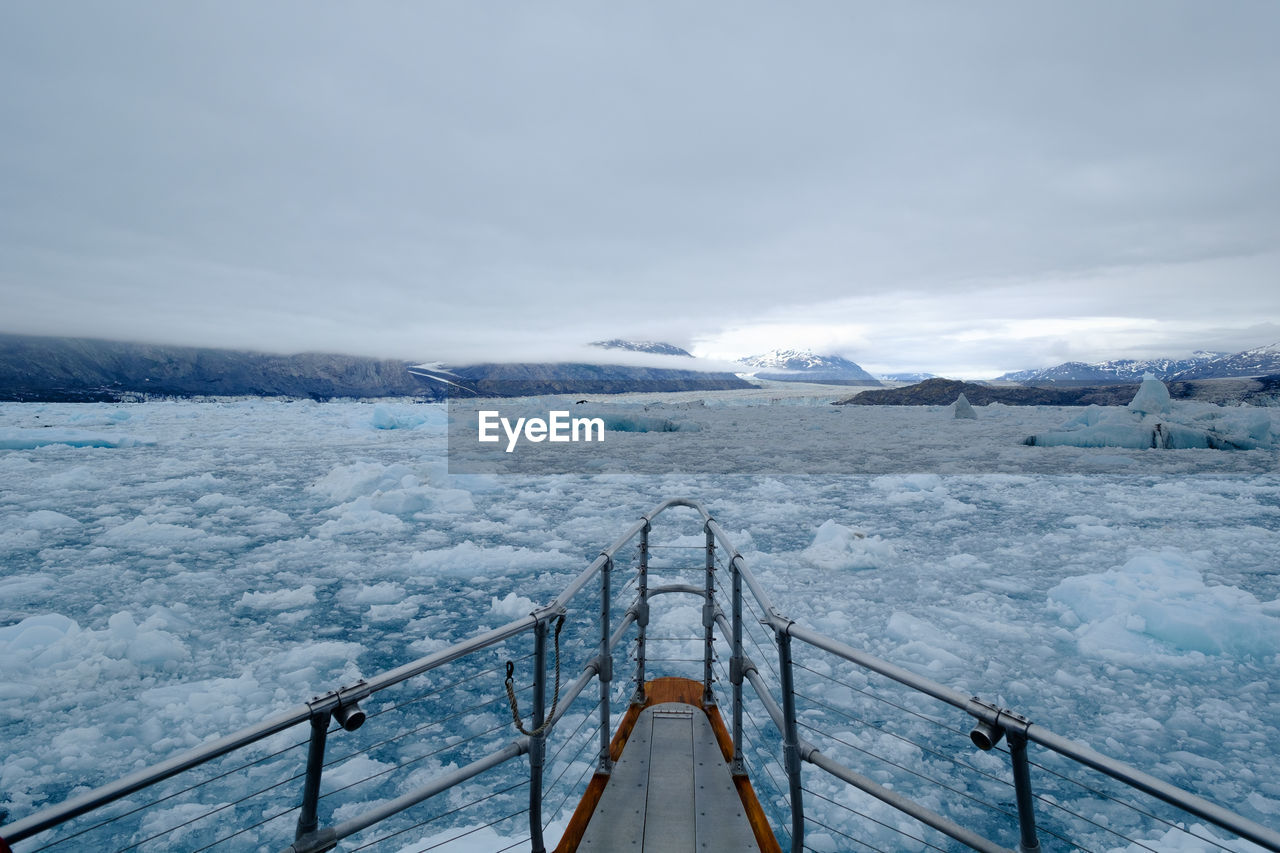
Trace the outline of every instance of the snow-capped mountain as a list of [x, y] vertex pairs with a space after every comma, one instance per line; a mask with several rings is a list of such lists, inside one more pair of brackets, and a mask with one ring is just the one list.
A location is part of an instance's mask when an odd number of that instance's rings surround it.
[[1079, 362], [1067, 362], [1049, 368], [1015, 371], [1001, 375], [996, 381], [1010, 381], [1032, 384], [1046, 382], [1139, 382], [1145, 373], [1150, 373], [1161, 379], [1169, 379], [1183, 372], [1200, 367], [1224, 357], [1224, 353], [1197, 351], [1191, 357], [1183, 359], [1160, 358], [1154, 359], [1122, 359], [1091, 363]]
[[622, 339], [610, 339], [612, 340], [591, 342], [591, 346], [607, 349], [619, 349], [636, 352], [687, 357], [693, 357], [691, 353], [682, 348], [665, 342], [643, 341], [633, 341]]
[[823, 381], [856, 382], [860, 384], [879, 385], [878, 381], [857, 364], [838, 355], [818, 355], [808, 350], [774, 350], [767, 353], [746, 358], [740, 360], [757, 378], [788, 381]]
[[897, 382], [918, 383], [930, 379], [939, 378], [935, 374], [923, 372], [902, 372], [898, 373], [881, 374], [875, 377], [880, 380]]
[[1030, 382], [1043, 369], [1025, 369], [1021, 370], [1007, 372], [991, 381], [1002, 381], [1022, 383]]
[[1259, 376], [1280, 373], [1280, 342], [1232, 354], [1216, 354], [1211, 358], [1178, 371], [1167, 378], [1179, 380], [1252, 376]]

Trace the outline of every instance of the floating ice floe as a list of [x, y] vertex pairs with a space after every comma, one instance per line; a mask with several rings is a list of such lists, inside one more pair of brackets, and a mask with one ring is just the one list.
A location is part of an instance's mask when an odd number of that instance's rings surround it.
[[315, 585], [307, 584], [295, 589], [284, 589], [267, 592], [252, 591], [243, 593], [237, 605], [238, 608], [257, 610], [280, 611], [296, 609], [316, 604]]
[[877, 536], [868, 537], [865, 533], [850, 528], [828, 519], [817, 530], [812, 544], [802, 552], [804, 557], [821, 568], [836, 570], [872, 569], [882, 567], [891, 561], [894, 555], [894, 547]]
[[519, 618], [533, 612], [537, 608], [531, 599], [510, 592], [502, 599], [492, 596], [492, 602], [490, 610], [491, 614], [512, 619]]
[[1176, 551], [1135, 555], [1122, 566], [1099, 573], [1068, 577], [1047, 593], [1052, 607], [1060, 611], [1062, 622], [1073, 631], [1082, 653], [1127, 665], [1178, 665], [1194, 660], [1187, 655], [1229, 655], [1233, 657], [1266, 659], [1280, 653], [1280, 601], [1261, 601], [1242, 588], [1207, 583], [1197, 562]]
[[[5, 684], [8, 697], [24, 690], [32, 695], [50, 690], [50, 675], [85, 684], [96, 683], [100, 675], [137, 675], [137, 669], [172, 669], [190, 657], [188, 648], [177, 635], [165, 630], [181, 622], [161, 607], [157, 611], [138, 625], [131, 613], [124, 610], [109, 617], [106, 629], [98, 631], [82, 629], [77, 622], [61, 614], [49, 613], [26, 617], [15, 625], [0, 628], [0, 683]], [[109, 665], [109, 660], [126, 664], [125, 670]], [[136, 668], [128, 671], [129, 664]]]
[[953, 415], [955, 419], [976, 419], [977, 415], [971, 404], [963, 393], [960, 393], [956, 400], [952, 405]]
[[1062, 424], [1059, 430], [1030, 436], [1023, 443], [1033, 446], [1117, 447], [1131, 448], [1248, 450], [1273, 447], [1270, 410], [1256, 407], [1225, 407], [1197, 402], [1180, 402], [1175, 406], [1164, 383], [1147, 373], [1132, 402], [1126, 408], [1089, 406], [1084, 412]]
[[382, 405], [376, 405], [373, 410], [371, 417], [371, 425], [378, 430], [411, 429], [423, 424], [426, 419], [424, 415], [416, 413], [412, 414], [397, 413]]
[[81, 430], [58, 428], [0, 428], [0, 450], [17, 450], [32, 449], [53, 445], [64, 445], [72, 447], [118, 448], [148, 446], [156, 444], [154, 440], [135, 436], [92, 432]]

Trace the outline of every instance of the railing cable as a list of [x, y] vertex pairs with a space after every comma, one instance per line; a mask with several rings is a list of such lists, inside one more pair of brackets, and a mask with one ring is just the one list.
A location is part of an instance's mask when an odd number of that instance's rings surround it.
[[[553, 763], [558, 760], [559, 756], [572, 740], [580, 732], [582, 727], [587, 721], [593, 719], [592, 715], [599, 705], [599, 699], [595, 703], [587, 709], [578, 725], [570, 734], [566, 735], [561, 745], [549, 759], [549, 763]], [[593, 732], [599, 729], [598, 724], [593, 730]]]
[[[572, 786], [566, 789], [565, 795], [557, 806], [551, 813], [543, 825], [544, 830], [548, 827], [563, 810], [565, 805], [574, 791], [581, 785], [584, 778], [596, 769], [595, 765], [591, 762], [584, 762], [585, 766]], [[572, 763], [566, 765], [565, 771], [572, 766]], [[600, 728], [598, 726], [592, 731], [596, 731]], [[586, 743], [591, 744], [590, 739]]]
[[[1093, 795], [1135, 812], [1140, 815], [1195, 838], [1205, 841], [1224, 851], [1230, 853], [1232, 849], [1212, 839], [1196, 835], [1178, 824], [1135, 805], [1036, 762], [1032, 761], [1030, 765], [1075, 786]], [[1038, 794], [1036, 798], [1052, 808], [1058, 809], [1090, 823], [1108, 832], [1130, 841], [1148, 850], [1153, 849], [1138, 841], [1133, 841], [1120, 833], [1096, 823], [1088, 818], [1074, 812], [1057, 802], [1045, 800]], [[1000, 752], [1007, 752], [1002, 746]]]
[[705, 659], [701, 657], [695, 658], [682, 658], [658, 657], [650, 655], [646, 655], [646, 661], [652, 662], [673, 663], [683, 663], [687, 662], [694, 663], [702, 663]]
[[[458, 835], [453, 837], [423, 848], [419, 848], [415, 853], [427, 853], [427, 851], [433, 850], [458, 840], [479, 831], [496, 825], [505, 821], [522, 815], [525, 811], [517, 811], [493, 821], [472, 828]], [[523, 839], [517, 844], [522, 844], [528, 839]]]
[[[834, 735], [825, 733], [810, 725], [801, 723], [807, 729], [870, 757], [876, 759], [938, 787], [971, 801], [991, 811], [1016, 821], [1019, 816], [1014, 812], [1008, 811], [1001, 806], [989, 802], [951, 786], [940, 780], [932, 778], [876, 753], [848, 742]], [[1072, 846], [1078, 846], [1067, 838], [1040, 825], [1038, 830]], [[979, 770], [982, 775], [987, 776], [1005, 787], [1013, 787], [1009, 782]], [[1111, 830], [1106, 830], [1127, 841], [1143, 846], [1140, 842], [1128, 838], [1121, 833]], [[915, 743], [890, 732], [882, 733], [902, 739], [909, 743]], [[943, 755], [942, 757], [962, 766], [969, 766]]]
[[[880, 727], [869, 721], [830, 705], [813, 697], [798, 693], [799, 697], [838, 716], [860, 724], [915, 747], [926, 753], [982, 776], [1004, 787], [1013, 788], [1012, 783], [994, 774], [900, 734]], [[898, 764], [885, 757], [820, 730], [806, 723], [801, 723], [806, 729], [878, 760], [882, 761], [1005, 816], [1016, 819], [1016, 814]], [[1060, 810], [1143, 849], [1152, 850], [1141, 842], [1075, 812], [1052, 800], [1036, 793], [1035, 798], [1047, 806]], [[1042, 826], [1041, 831], [1073, 846], [1077, 845], [1061, 835]], [[943, 729], [958, 734], [962, 733], [946, 725], [938, 724]], [[1120, 805], [1139, 810], [1124, 801], [1114, 800]], [[821, 673], [814, 673], [820, 677], [842, 682]], [[1100, 792], [1093, 792], [1107, 799], [1113, 799]], [[930, 721], [929, 717], [917, 714], [920, 718]], [[905, 711], [909, 710], [882, 700]], [[872, 694], [866, 694], [875, 699], [881, 698]], [[1000, 752], [1008, 752], [1001, 747]], [[1075, 781], [1065, 776], [1067, 781]], [[1147, 815], [1158, 820], [1154, 815]]]
[[[480, 803], [509, 793], [515, 790], [528, 785], [528, 780], [523, 780], [505, 788], [490, 793], [476, 800], [472, 801], [395, 831], [381, 836], [352, 849], [351, 853], [369, 848], [402, 834], [418, 829], [431, 823], [457, 813], [465, 809]], [[516, 815], [523, 814], [522, 810], [480, 827], [476, 827], [473, 831], [493, 825]], [[468, 832], [442, 843], [450, 843], [470, 833]]]
[[[839, 808], [843, 809], [864, 819], [880, 826], [898, 835], [902, 836], [932, 849], [946, 853], [945, 849], [931, 843], [927, 840], [913, 835], [901, 829], [824, 795], [805, 786], [804, 791]], [[806, 815], [805, 820], [820, 824], [825, 828], [835, 830]]]
[[[799, 697], [830, 712], [913, 746], [928, 754], [980, 775], [1004, 787], [1012, 788], [1012, 782], [898, 733], [884, 729], [867, 720], [827, 704], [813, 697], [798, 693]], [[876, 759], [896, 767], [910, 774], [978, 803], [995, 812], [1016, 819], [1016, 814], [898, 764], [887, 758], [802, 722], [806, 729]], [[1049, 798], [1036, 793], [1035, 798], [1046, 806], [1063, 812], [1142, 849], [1156, 852], [1141, 841], [1130, 837], [1119, 831], [1103, 825]], [[1090, 788], [1075, 780], [1050, 771], [1048, 771], [1095, 794], [1181, 831], [1190, 833], [1177, 825], [1142, 810], [1131, 804]], [[1040, 827], [1042, 832], [1075, 847], [1080, 845], [1045, 827]], [[1229, 853], [1229, 849], [1208, 839], [1203, 839]], [[948, 726], [939, 724], [941, 728], [959, 734], [963, 733]], [[814, 673], [820, 677], [831, 678], [820, 673]], [[923, 719], [930, 720], [925, 716], [916, 714]], [[873, 698], [880, 698], [872, 694], [867, 694]], [[1001, 747], [999, 752], [1008, 752]]]
[[248, 826], [242, 828], [226, 836], [221, 837], [204, 846], [192, 851], [192, 853], [202, 853], [231, 839], [299, 810], [301, 805], [295, 805], [260, 820]]
[[[589, 739], [580, 746], [578, 751], [572, 756], [572, 760], [566, 760], [555, 779], [548, 784], [544, 790], [548, 791], [554, 790], [564, 776], [573, 766], [575, 762], [593, 741]], [[589, 729], [590, 734], [594, 736], [599, 733], [600, 727], [598, 724]], [[554, 763], [558, 758], [558, 754], [548, 763]], [[569, 742], [567, 740], [560, 751], [567, 747]], [[589, 769], [594, 766], [591, 762], [587, 762]]]
[[[221, 804], [209, 811], [172, 826], [166, 828], [149, 836], [124, 847], [116, 848], [117, 853], [124, 853], [137, 848], [149, 842], [201, 821], [229, 808], [232, 808], [264, 792], [259, 791], [246, 796], [234, 802]], [[278, 787], [286, 782], [282, 782], [273, 787]]]
[[[389, 712], [402, 709], [416, 703], [441, 695], [445, 692], [454, 688], [471, 682], [482, 677], [499, 671], [499, 667], [495, 666], [477, 672], [428, 692], [367, 714], [366, 722]], [[514, 659], [516, 663], [522, 663], [532, 658], [533, 654], [526, 654], [525, 656]]]
[[[383, 746], [394, 743], [412, 735], [417, 734], [433, 727], [439, 726], [491, 705], [501, 702], [501, 697], [496, 697], [460, 710], [439, 719], [431, 721], [368, 746], [348, 753], [342, 756], [326, 760], [324, 767], [331, 767]], [[471, 737], [463, 741], [456, 741], [453, 745], [462, 742], [467, 742], [475, 738]], [[530, 685], [521, 688], [520, 693], [529, 689]]]
[[[765, 734], [757, 722], [754, 715], [745, 715], [759, 737], [759, 741], [755, 737], [751, 739], [757, 759], [756, 764], [764, 773], [774, 791], [776, 798], [785, 802], [787, 798], [782, 785], [778, 781], [771, 764], [775, 766], [782, 775], [786, 777], [786, 772], [781, 763], [780, 750], [774, 749], [764, 749], [758, 744], [765, 739]], [[784, 820], [779, 827], [790, 839], [791, 835], [790, 827]], [[760, 751], [764, 753], [765, 759], [761, 760], [759, 756]]]
[[[766, 634], [772, 647], [771, 651], [766, 653], [757, 640], [755, 631], [744, 631], [744, 637], [750, 640], [759, 656], [759, 661], [753, 661], [759, 665], [763, 664], [770, 671], [774, 683], [779, 682], [779, 674], [773, 661], [777, 654], [775, 640], [772, 634]], [[752, 620], [757, 624], [762, 624], [764, 621], [752, 603], [752, 596], [744, 595], [742, 601]], [[746, 619], [743, 626], [746, 627]]]
[[[782, 764], [779, 752], [773, 749], [765, 749], [758, 745], [756, 750], [764, 752], [783, 775], [785, 775], [785, 769]], [[758, 722], [756, 714], [744, 714], [744, 719], [749, 722], [759, 737], [758, 741], [764, 741], [766, 737], [765, 733]], [[778, 785], [769, 768], [768, 763], [762, 761], [759, 766], [768, 773], [776, 794], [785, 800], [785, 795], [782, 789]], [[727, 680], [723, 664], [720, 664], [720, 670]], [[758, 743], [757, 738], [751, 738], [752, 745]]]
[[[507, 723], [503, 722], [486, 730], [475, 734], [468, 738], [448, 744], [440, 749], [430, 753], [412, 758], [330, 791], [322, 795], [320, 799], [326, 798], [403, 768], [443, 752], [471, 742], [505, 728]], [[366, 753], [357, 753], [354, 755], [360, 755]]]
[[[1012, 782], [953, 756], [903, 735], [880, 727], [875, 723], [827, 704], [816, 698], [797, 693], [797, 695], [814, 705], [824, 708], [834, 714], [911, 745], [927, 753], [985, 777], [1006, 787], [1013, 788]], [[947, 731], [957, 734], [961, 733], [949, 727], [942, 727]], [[968, 742], [968, 735], [964, 733], [965, 741]], [[1000, 752], [1008, 752], [1001, 748]]]
[[[806, 821], [812, 823], [838, 835], [864, 848], [881, 853], [888, 853], [888, 852], [865, 841], [855, 838], [847, 833], [826, 824], [814, 818], [806, 816]], [[805, 844], [804, 849], [811, 852], [815, 849]], [[852, 809], [854, 814], [861, 814]]]
[[[107, 826], [159, 804], [197, 789], [218, 780], [261, 764], [299, 747], [306, 745], [307, 741], [302, 741], [250, 762], [245, 763], [142, 805], [133, 808], [81, 829], [73, 833], [51, 841], [47, 844], [35, 849], [36, 851], [47, 850], [88, 833]], [[298, 773], [286, 780], [249, 796], [255, 796], [302, 777], [304, 773]]]
[[796, 662], [795, 667], [809, 672], [819, 677], [833, 682], [876, 701], [878, 701], [960, 736], [967, 740], [969, 736], [968, 733], [952, 726], [943, 721], [901, 705], [876, 693], [841, 680], [833, 676], [822, 673]]
[[835, 735], [828, 734], [804, 722], [799, 722], [800, 726], [817, 734], [918, 778], [922, 780], [973, 802], [999, 814], [1016, 819], [1016, 813], [1007, 811], [992, 803], [988, 802], [939, 780], [907, 767], [888, 758], [872, 751], [848, 742]]
[[[414, 853], [424, 853], [454, 842], [474, 833], [491, 827], [524, 814], [526, 810], [519, 810], [484, 824], [470, 828], [466, 831], [452, 837], [416, 850]], [[528, 839], [522, 839], [521, 844]], [[468, 807], [475, 804], [471, 802]]]

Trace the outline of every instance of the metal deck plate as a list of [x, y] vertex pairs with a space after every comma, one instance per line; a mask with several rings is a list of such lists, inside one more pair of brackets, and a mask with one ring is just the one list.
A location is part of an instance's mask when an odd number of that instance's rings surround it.
[[578, 849], [595, 853], [618, 851], [653, 853], [739, 853], [759, 850], [728, 767], [722, 756], [709, 721], [700, 709], [679, 702], [654, 705], [641, 713], [591, 819]]

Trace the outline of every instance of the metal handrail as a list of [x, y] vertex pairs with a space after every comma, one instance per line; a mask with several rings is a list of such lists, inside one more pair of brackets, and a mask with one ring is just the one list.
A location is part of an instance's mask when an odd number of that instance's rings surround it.
[[20, 841], [200, 765], [310, 720], [318, 714], [331, 713], [340, 707], [349, 707], [381, 690], [396, 685], [475, 652], [498, 644], [533, 628], [549, 615], [547, 607], [534, 614], [514, 621], [354, 685], [336, 690], [273, 716], [264, 721], [213, 741], [193, 748], [171, 758], [26, 817], [0, 827], [0, 837], [11, 844]]
[[1088, 747], [1031, 722], [1021, 715], [959, 692], [858, 650], [812, 630], [793, 624], [788, 629], [792, 637], [962, 710], [981, 722], [1007, 732], [1012, 731], [1062, 756], [1106, 775], [1271, 850], [1280, 850], [1280, 833]]
[[[729, 556], [728, 565], [741, 579], [765, 614], [780, 643], [780, 677], [790, 682], [790, 638], [794, 638], [884, 676], [911, 689], [957, 707], [1002, 734], [1013, 732], [1011, 740], [1016, 792], [1023, 831], [1018, 848], [1028, 851], [1038, 849], [1030, 805], [1032, 796], [1025, 754], [1025, 741], [1033, 742], [1203, 819], [1270, 850], [1280, 851], [1280, 833], [1126, 764], [1030, 722], [1026, 717], [970, 696], [854, 648], [798, 624], [779, 613], [723, 529], [699, 502], [686, 499], [670, 499], [660, 504], [644, 518], [649, 521], [673, 505], [693, 508], [701, 514], [709, 539], [713, 536]], [[784, 736], [784, 750], [828, 771], [841, 766], [799, 740], [795, 733], [794, 708], [787, 708], [794, 691], [784, 690], [777, 726]], [[785, 765], [791, 778], [793, 819], [792, 844], [797, 851], [803, 847], [803, 827], [800, 818], [798, 775], [787, 761]], [[974, 847], [972, 835], [965, 830], [947, 835]], [[881, 798], [896, 807], [897, 795]], [[762, 685], [752, 678], [753, 686], [760, 695]], [[726, 634], [737, 636], [733, 625]]]
[[521, 738], [498, 751], [442, 776], [415, 790], [383, 804], [361, 815], [349, 819], [331, 828], [320, 829], [294, 842], [282, 853], [320, 853], [331, 849], [339, 841], [391, 817], [433, 796], [471, 779], [486, 771], [528, 752], [530, 738]]
[[[552, 602], [521, 618], [352, 685], [338, 689], [253, 725], [0, 828], [0, 841], [15, 843], [204, 763], [305, 722], [311, 723], [312, 734], [298, 837], [288, 853], [329, 849], [337, 840], [360, 831], [468, 779], [522, 755], [530, 756], [530, 842], [533, 853], [542, 853], [541, 796], [544, 740], [594, 679], [600, 684], [600, 755], [597, 773], [609, 773], [609, 685], [613, 677], [613, 653], [636, 626], [636, 703], [644, 700], [646, 632], [651, 599], [673, 593], [703, 599], [704, 699], [714, 704], [711, 667], [716, 627], [731, 649], [733, 772], [745, 773], [742, 748], [743, 684], [749, 684], [783, 738], [784, 764], [789, 780], [793, 852], [803, 848], [804, 820], [800, 766], [802, 761], [864, 791], [975, 850], [993, 853], [1007, 849], [879, 784], [826, 755], [797, 734], [791, 641], [828, 653], [965, 712], [980, 725], [973, 742], [981, 747], [1008, 736], [1020, 826], [1019, 851], [1038, 850], [1025, 745], [1034, 743], [1273, 851], [1280, 851], [1280, 833], [1053, 732], [1016, 713], [955, 690], [794, 622], [779, 612], [721, 526], [697, 500], [670, 497], [645, 514], [581, 571]], [[356, 703], [378, 692], [528, 632], [535, 635], [533, 725], [544, 733], [519, 739], [417, 789], [327, 829], [316, 826], [315, 805], [323, 765], [324, 739], [331, 717], [352, 730], [363, 720]], [[545, 720], [546, 628], [594, 581], [599, 582], [600, 606], [597, 650]], [[648, 588], [649, 535], [655, 518], [677, 506], [698, 512], [707, 541], [704, 584], [676, 583]], [[757, 603], [778, 647], [779, 685], [770, 686], [744, 651], [742, 605], [746, 594]], [[636, 601], [614, 621], [610, 607], [616, 556], [639, 536], [638, 591]], [[716, 605], [717, 550], [723, 550], [731, 580], [732, 613], [727, 615]]]

